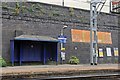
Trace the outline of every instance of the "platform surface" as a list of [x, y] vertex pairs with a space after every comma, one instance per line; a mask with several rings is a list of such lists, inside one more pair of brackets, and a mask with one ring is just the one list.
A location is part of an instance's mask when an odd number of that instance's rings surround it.
[[38, 73], [42, 74], [47, 73], [59, 73], [72, 72], [87, 71], [93, 71], [97, 70], [95, 71], [100, 70], [98, 71], [107, 70], [119, 70], [120, 66], [119, 68], [119, 64], [102, 64], [94, 65], [86, 64], [74, 65], [64, 64], [62, 65], [32, 65], [34, 66], [29, 65], [25, 66], [21, 66], [7, 67], [3, 67], [2, 69], [2, 73], [3, 77], [5, 75], [13, 75], [28, 74], [33, 74]]

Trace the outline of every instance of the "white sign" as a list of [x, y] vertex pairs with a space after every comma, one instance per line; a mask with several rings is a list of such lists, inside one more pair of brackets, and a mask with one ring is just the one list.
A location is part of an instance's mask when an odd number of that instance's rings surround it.
[[111, 52], [111, 48], [106, 48], [107, 54], [107, 56], [112, 56]]
[[61, 59], [64, 60], [65, 60], [65, 52], [61, 52]]

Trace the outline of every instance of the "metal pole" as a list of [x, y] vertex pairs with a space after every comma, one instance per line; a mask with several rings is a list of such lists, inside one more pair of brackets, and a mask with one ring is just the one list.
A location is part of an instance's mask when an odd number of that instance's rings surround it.
[[90, 56], [91, 54], [90, 61], [92, 66], [93, 64], [97, 65], [97, 5], [96, 7], [97, 3], [93, 2], [92, 4], [91, 2], [90, 9], [91, 7], [90, 16], [90, 29], [91, 27], [90, 34], [90, 41], [91, 39], [90, 48]]
[[[60, 63], [63, 64], [62, 55], [61, 53], [62, 53], [63, 43], [61, 41], [60, 45], [61, 49], [60, 47], [61, 51], [62, 52], [59, 54], [61, 54], [60, 57]], [[61, 38], [64, 34], [63, 33], [63, 27], [61, 30]]]
[[62, 6], [64, 6], [64, 0], [62, 2]]
[[[63, 27], [61, 30], [61, 36], [65, 35], [64, 34], [63, 31]], [[63, 47], [63, 43], [61, 43], [61, 51]]]
[[93, 43], [91, 42], [93, 42], [92, 38], [93, 38], [92, 34], [93, 30], [92, 32], [93, 25], [92, 14], [93, 16], [93, 12], [92, 8], [93, 10], [92, 6], [92, 2], [90, 5], [90, 11], [91, 9], [90, 14], [90, 62], [92, 66], [93, 64]]
[[110, 0], [109, 4], [110, 6], [110, 13], [113, 11], [111, 10], [112, 8], [111, 4], [112, 6], [111, 2], [113, 1]]
[[[90, 61], [91, 65], [94, 65], [92, 64], [97, 65], [97, 53], [98, 55], [97, 46], [98, 41], [97, 36], [97, 16], [100, 12], [103, 7], [106, 1], [105, 2], [99, 1], [95, 0], [97, 1], [91, 0], [90, 7]], [[102, 4], [103, 4], [99, 11], [98, 13], [97, 10], [101, 3]], [[97, 4], [98, 6], [97, 8]]]
[[98, 55], [97, 50], [97, 40], [98, 42], [97, 33], [97, 9], [95, 5], [94, 10], [95, 10], [94, 14], [95, 16], [94, 23], [95, 21], [94, 25], [95, 29], [94, 34], [95, 42], [94, 46], [95, 44], [95, 63], [93, 64], [97, 65], [97, 53]]

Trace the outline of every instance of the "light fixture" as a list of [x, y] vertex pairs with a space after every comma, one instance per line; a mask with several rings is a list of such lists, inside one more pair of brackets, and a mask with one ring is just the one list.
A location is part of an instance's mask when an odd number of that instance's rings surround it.
[[69, 26], [64, 25], [66, 26], [63, 26], [63, 29], [67, 28]]

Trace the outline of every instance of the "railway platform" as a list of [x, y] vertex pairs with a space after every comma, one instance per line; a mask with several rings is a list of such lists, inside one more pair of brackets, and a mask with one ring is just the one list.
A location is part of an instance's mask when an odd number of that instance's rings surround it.
[[118, 75], [120, 70], [119, 68], [119, 64], [102, 64], [94, 65], [86, 64], [74, 65], [64, 64], [62, 65], [38, 65], [30, 66], [32, 65], [24, 66], [26, 65], [22, 66], [6, 67], [1, 68], [2, 71], [1, 75], [4, 79], [9, 77], [10, 79], [10, 77], [13, 78], [11, 77], [18, 78], [16, 77], [23, 78], [38, 77], [43, 78], [52, 76], [54, 77], [58, 77], [63, 76], [61, 77], [68, 76], [78, 76], [76, 75], [83, 76], [81, 75], [85, 76], [89, 75], [93, 76], [91, 75], [107, 74], [112, 74], [110, 73], [117, 74], [118, 72]]

